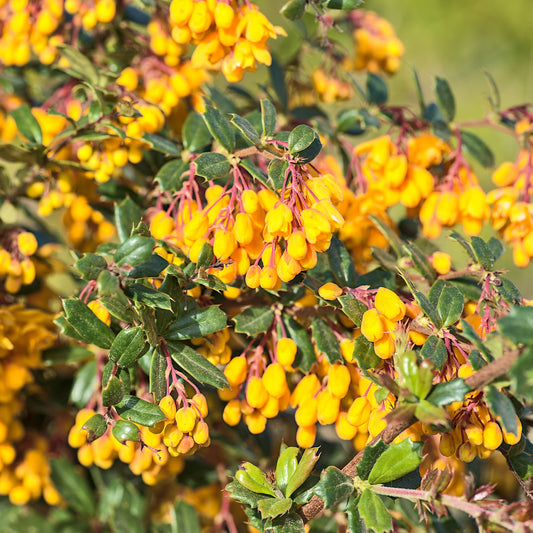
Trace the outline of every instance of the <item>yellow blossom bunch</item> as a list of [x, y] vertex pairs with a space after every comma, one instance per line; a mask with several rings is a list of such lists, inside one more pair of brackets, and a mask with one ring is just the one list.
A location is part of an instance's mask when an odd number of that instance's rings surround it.
[[356, 54], [353, 66], [348, 62], [349, 66], [358, 70], [364, 70], [376, 74], [382, 73], [393, 74], [399, 69], [401, 58], [404, 52], [404, 46], [396, 35], [393, 27], [387, 20], [370, 11], [359, 9], [350, 13], [350, 20], [354, 26], [353, 37], [355, 42]]
[[27, 0], [8, 0], [0, 5], [0, 52], [4, 65], [24, 66], [32, 59], [32, 54], [36, 55], [41, 63], [49, 66], [57, 56], [57, 46], [63, 42], [63, 35], [53, 35], [63, 21], [63, 0], [47, 0], [43, 1]]
[[326, 103], [348, 100], [353, 96], [353, 88], [348, 82], [338, 79], [334, 76], [329, 75], [321, 68], [316, 68], [312, 74], [312, 78], [313, 88], [320, 100]]
[[192, 67], [210, 69], [220, 67], [227, 80], [231, 82], [241, 81], [244, 71], [254, 71], [258, 63], [271, 64], [271, 57], [266, 45], [269, 39], [285, 33], [282, 28], [273, 26], [254, 4], [247, 2], [243, 5], [235, 0], [228, 2], [221, 0], [172, 0], [170, 7], [170, 21], [172, 36], [176, 43], [182, 45], [191, 43], [195, 46], [191, 59]]
[[36, 274], [36, 268], [35, 263], [32, 257], [37, 252], [38, 246], [37, 240], [34, 234], [30, 232], [13, 230], [15, 231], [7, 231], [0, 235], [0, 280], [3, 279], [3, 284], [7, 293], [17, 293], [23, 285], [29, 285], [34, 282]]
[[115, 0], [91, 0], [87, 1], [77, 0], [65, 0], [64, 7], [66, 12], [73, 16], [76, 25], [80, 25], [86, 30], [91, 30], [96, 27], [98, 23], [109, 23], [116, 17], [116, 4]]
[[513, 258], [516, 265], [522, 267], [527, 267], [533, 255], [533, 204], [530, 199], [533, 189], [531, 185], [532, 165], [532, 154], [530, 150], [521, 150], [515, 162], [504, 162], [493, 172], [492, 181], [498, 187], [488, 193], [487, 200], [491, 208], [490, 223], [513, 249]]

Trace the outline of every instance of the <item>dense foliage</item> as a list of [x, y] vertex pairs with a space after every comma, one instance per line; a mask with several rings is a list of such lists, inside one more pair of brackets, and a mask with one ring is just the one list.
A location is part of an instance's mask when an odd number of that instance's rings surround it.
[[[419, 102], [391, 106], [386, 78], [399, 70], [404, 47], [389, 23], [354, 0], [292, 0], [278, 7], [285, 21], [277, 27], [249, 0], [0, 0], [0, 187], [0, 502], [2, 531], [264, 532], [533, 531], [533, 445], [528, 439], [533, 399], [533, 309], [497, 263], [510, 247], [516, 266], [527, 267], [533, 254], [533, 111], [529, 104], [503, 108], [491, 77], [490, 113], [478, 121], [459, 122], [453, 90], [444, 78], [436, 77], [434, 96], [423, 95], [416, 72], [413, 83]], [[480, 136], [480, 127], [499, 129], [516, 140], [516, 159], [496, 165], [492, 150]], [[444, 233], [454, 241], [453, 251], [441, 251], [437, 238]], [[489, 192], [476, 175], [480, 171], [493, 173]], [[480, 238], [481, 229], [490, 225], [500, 237]], [[273, 40], [287, 42], [276, 56], [269, 51]]]

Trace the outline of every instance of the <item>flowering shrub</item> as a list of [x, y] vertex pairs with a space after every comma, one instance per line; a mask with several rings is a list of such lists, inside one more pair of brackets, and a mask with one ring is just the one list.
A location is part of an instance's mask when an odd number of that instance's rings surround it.
[[[287, 20], [279, 27], [249, 0], [190, 0], [154, 1], [0, 0], [0, 45], [4, 81], [0, 89], [0, 158], [3, 163], [0, 247], [0, 503], [7, 532], [49, 527], [59, 531], [250, 532], [463, 530], [474, 522], [485, 531], [533, 531], [532, 496], [533, 446], [527, 438], [533, 394], [533, 309], [497, 263], [509, 244], [517, 267], [527, 267], [533, 254], [532, 113], [530, 104], [502, 109], [493, 97], [491, 115], [475, 124], [502, 129], [517, 140], [517, 159], [499, 164], [484, 140], [455, 118], [455, 96], [447, 80], [436, 77], [434, 101], [427, 103], [416, 78], [420, 108], [390, 105], [386, 77], [400, 69], [403, 45], [389, 22], [350, 0], [291, 0], [278, 8]], [[295, 55], [282, 67], [270, 51], [271, 41], [306, 29]], [[245, 75], [260, 67], [270, 80], [252, 89]], [[308, 47], [320, 49], [324, 60], [316, 69], [303, 60]], [[488, 193], [475, 172], [491, 168], [494, 187]], [[455, 242], [455, 251], [438, 250], [435, 239], [445, 233]], [[334, 40], [340, 28], [354, 44], [348, 51]], [[485, 226], [492, 226], [501, 239], [478, 237]], [[454, 254], [462, 248], [467, 263]]]

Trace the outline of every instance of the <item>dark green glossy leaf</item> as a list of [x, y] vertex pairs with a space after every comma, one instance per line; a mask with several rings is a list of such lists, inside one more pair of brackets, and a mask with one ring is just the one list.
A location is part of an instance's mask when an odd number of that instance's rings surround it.
[[437, 76], [435, 80], [436, 84], [435, 90], [440, 105], [442, 109], [445, 113], [448, 120], [450, 122], [454, 119], [455, 115], [455, 101], [453, 93], [449, 84], [445, 79], [438, 77]]
[[396, 444], [392, 444], [380, 455], [368, 476], [368, 481], [372, 484], [383, 484], [400, 478], [417, 468], [422, 460], [421, 450], [422, 446], [421, 442], [415, 443], [408, 438]]
[[428, 299], [424, 294], [416, 290], [412, 293], [417, 303], [430, 320], [435, 327], [440, 328], [441, 326], [441, 321], [440, 317], [436, 308]]
[[476, 257], [472, 248], [472, 247], [468, 241], [460, 234], [454, 230], [450, 232], [450, 238], [454, 239], [456, 241], [462, 246], [472, 259], [472, 260], [476, 261]]
[[115, 296], [106, 296], [101, 298], [100, 302], [105, 309], [108, 310], [111, 315], [120, 320], [127, 322], [133, 322], [137, 316], [130, 302], [123, 292], [119, 291]]
[[164, 164], [157, 173], [154, 178], [159, 184], [162, 191], [175, 191], [179, 189], [181, 185], [181, 181], [183, 174], [189, 169], [189, 164], [181, 159], [174, 159]]
[[152, 308], [156, 308], [166, 310], [170, 310], [172, 309], [170, 297], [166, 294], [150, 287], [137, 283], [128, 284], [128, 295], [135, 301]]
[[427, 398], [427, 400], [435, 405], [440, 406], [448, 405], [454, 402], [463, 401], [466, 394], [471, 391], [471, 389], [462, 378], [457, 378], [450, 381], [437, 384]]
[[440, 327], [446, 327], [457, 322], [462, 314], [464, 303], [464, 297], [458, 288], [439, 279], [432, 287], [429, 294], [429, 300], [432, 305], [437, 308], [438, 313], [440, 317]]
[[249, 489], [244, 486], [236, 480], [235, 480], [226, 485], [225, 490], [229, 492], [232, 498], [237, 501], [251, 507], [257, 507], [258, 501], [264, 499], [264, 495], [255, 493]]
[[276, 498], [266, 498], [258, 501], [257, 506], [263, 518], [263, 519], [270, 518], [274, 518], [278, 516], [282, 515], [288, 512], [292, 505], [292, 500], [289, 498], [280, 499]]
[[357, 280], [354, 264], [351, 256], [343, 243], [335, 237], [333, 237], [329, 248], [327, 252], [329, 263], [334, 276], [341, 287], [355, 287]]
[[309, 372], [312, 366], [316, 361], [316, 357], [314, 348], [309, 336], [307, 329], [302, 326], [293, 318], [285, 315], [283, 319], [287, 332], [287, 334], [295, 343], [297, 347], [297, 353], [293, 364], [293, 368], [298, 369], [305, 373]]
[[380, 439], [374, 444], [365, 446], [363, 456], [361, 460], [356, 467], [358, 476], [363, 480], [368, 479], [369, 474], [380, 455], [387, 449], [387, 445]]
[[207, 242], [205, 242], [202, 247], [200, 253], [198, 257], [197, 263], [198, 267], [205, 268], [209, 267], [212, 263], [214, 258], [213, 247]]
[[186, 118], [182, 131], [183, 143], [185, 149], [191, 152], [199, 152], [201, 149], [206, 147], [211, 141], [211, 135], [201, 115], [191, 111]]
[[323, 353], [331, 364], [343, 360], [338, 339], [335, 336], [330, 326], [327, 325], [325, 321], [319, 318], [315, 318], [312, 323], [311, 328], [316, 346], [319, 353]]
[[121, 330], [116, 336], [110, 349], [109, 356], [110, 360], [116, 362], [121, 367], [128, 367], [138, 360], [147, 350], [147, 346], [145, 334], [142, 326], [137, 327]]
[[124, 445], [127, 441], [140, 442], [140, 430], [134, 423], [123, 420], [119, 420], [115, 422], [112, 428], [112, 433], [116, 440]]
[[376, 533], [385, 533], [391, 531], [393, 528], [393, 524], [392, 519], [380, 496], [376, 494], [370, 489], [365, 489], [362, 493], [359, 501], [358, 510], [360, 516], [367, 528], [372, 530]]
[[423, 358], [429, 360], [434, 365], [436, 369], [441, 370], [447, 359], [447, 351], [443, 339], [435, 335], [430, 335], [425, 341], [422, 347], [420, 354]]
[[352, 496], [348, 502], [347, 511], [347, 533], [362, 533], [366, 530], [360, 516], [358, 507], [360, 499], [360, 496], [354, 497]]
[[264, 533], [305, 533], [305, 529], [303, 519], [295, 512], [290, 512], [282, 516], [277, 517], [271, 520], [264, 529]]
[[512, 402], [509, 397], [492, 385], [491, 384], [485, 394], [485, 398], [491, 410], [491, 412], [495, 414], [505, 432], [509, 433], [518, 434], [518, 425], [515, 410]]
[[268, 168], [268, 177], [273, 186], [276, 191], [282, 188], [285, 181], [286, 175], [288, 168], [288, 162], [284, 159], [274, 159], [269, 162]]
[[105, 323], [101, 321], [85, 303], [78, 299], [67, 299], [63, 301], [63, 306], [65, 310], [67, 320], [84, 340], [84, 342], [91, 343], [102, 348], [109, 349], [114, 339], [114, 333]]
[[359, 367], [363, 370], [368, 370], [377, 368], [381, 363], [382, 360], [376, 355], [373, 343], [369, 341], [362, 335], [359, 335], [354, 342], [354, 357]]
[[124, 396], [124, 385], [120, 379], [116, 376], [112, 376], [107, 382], [105, 386], [102, 391], [102, 402], [103, 406], [108, 407], [118, 404]]
[[326, 0], [322, 2], [322, 6], [326, 8], [340, 10], [351, 11], [355, 9], [362, 4], [363, 0]]
[[11, 114], [16, 124], [18, 131], [23, 135], [31, 142], [37, 144], [42, 145], [43, 141], [43, 137], [41, 128], [36, 118], [34, 117], [28, 104], [24, 104], [11, 111]]
[[385, 104], [388, 98], [388, 90], [386, 84], [382, 78], [372, 73], [368, 73], [366, 83], [367, 100], [371, 104], [376, 104], [378, 105]]
[[319, 483], [315, 486], [314, 490], [315, 494], [323, 500], [326, 509], [332, 508], [349, 497], [354, 492], [354, 484], [352, 479], [346, 474], [334, 466], [330, 466], [322, 471]]
[[502, 298], [507, 302], [513, 305], [517, 305], [521, 302], [522, 296], [520, 292], [516, 286], [508, 279], [502, 276], [499, 276], [500, 284], [496, 289]]
[[208, 152], [199, 155], [194, 161], [196, 168], [196, 174], [205, 178], [208, 180], [212, 180], [226, 176], [231, 168], [230, 162], [224, 154], [213, 152]]
[[525, 480], [529, 480], [533, 475], [533, 458], [531, 454], [525, 453], [520, 453], [522, 454], [508, 456], [513, 468], [521, 479]]
[[99, 255], [90, 253], [86, 253], [83, 257], [76, 262], [75, 267], [79, 270], [82, 275], [82, 278], [88, 281], [91, 280], [96, 280], [102, 271], [107, 267], [107, 263], [103, 257]]
[[293, 129], [290, 134], [288, 140], [288, 148], [291, 155], [300, 163], [306, 163], [312, 161], [320, 153], [322, 146], [319, 136], [312, 128], [304, 124], [300, 124]]
[[167, 365], [166, 357], [162, 352], [160, 348], [155, 349], [151, 348], [150, 369], [149, 375], [150, 379], [150, 386], [149, 390], [153, 394], [155, 402], [159, 402], [166, 394], [167, 388], [167, 381], [166, 377]]
[[262, 137], [267, 138], [271, 137], [275, 131], [277, 118], [276, 110], [272, 103], [267, 99], [262, 99], [260, 103], [261, 107]]
[[205, 336], [220, 330], [226, 326], [226, 314], [217, 306], [208, 306], [210, 307], [201, 308], [190, 311], [183, 315], [170, 325], [165, 335], [167, 339], [174, 340], [185, 340]]
[[363, 313], [368, 310], [367, 306], [351, 294], [345, 294], [347, 295], [342, 295], [337, 299], [341, 304], [343, 312], [351, 319], [357, 327], [360, 327], [362, 320]]
[[116, 251], [114, 255], [114, 260], [118, 266], [129, 265], [133, 267], [144, 263], [150, 259], [152, 255], [152, 251], [155, 243], [154, 239], [137, 235], [134, 235], [122, 243]]
[[51, 472], [50, 476], [54, 485], [69, 506], [76, 512], [83, 516], [92, 517], [95, 512], [95, 500], [92, 492], [85, 478], [80, 475], [74, 465], [67, 458], [61, 457], [50, 460]]
[[66, 336], [68, 336], [81, 342], [87, 342], [86, 338], [79, 333], [66, 318], [65, 316], [61, 315], [52, 321], [60, 328], [61, 333]]
[[476, 236], [471, 236], [471, 245], [475, 255], [477, 261], [484, 269], [488, 270], [492, 270], [494, 265], [494, 260], [493, 253], [489, 246], [480, 238]]
[[179, 157], [180, 155], [180, 151], [177, 145], [173, 142], [161, 136], [149, 133], [143, 133], [142, 140], [148, 144], [153, 150], [160, 152], [168, 156]]
[[170, 264], [158, 254], [153, 254], [148, 261], [137, 266], [132, 271], [128, 273], [128, 277], [137, 279], [144, 278], [151, 278], [156, 277]]
[[235, 323], [235, 331], [238, 333], [243, 333], [249, 336], [254, 336], [261, 333], [265, 333], [272, 324], [274, 317], [274, 313], [272, 309], [268, 307], [249, 307], [232, 319]]
[[168, 342], [167, 347], [173, 360], [184, 370], [190, 374], [195, 379], [200, 382], [208, 384], [220, 389], [229, 387], [229, 384], [224, 374], [217, 367], [191, 347], [185, 344], [178, 342]]
[[114, 407], [120, 417], [125, 420], [130, 421], [143, 426], [147, 426], [151, 427], [166, 418], [159, 406], [142, 399], [135, 396], [126, 395], [120, 403]]
[[142, 216], [141, 210], [138, 206], [132, 199], [128, 197], [119, 204], [115, 204], [115, 218], [117, 230], [121, 242], [126, 241], [130, 236], [134, 228], [138, 225], [141, 220]]
[[78, 371], [71, 389], [70, 396], [70, 401], [77, 407], [81, 409], [86, 407], [96, 388], [97, 381], [96, 370], [96, 360], [93, 359], [82, 366]]
[[94, 441], [101, 437], [105, 433], [107, 429], [107, 424], [105, 419], [103, 415], [99, 414], [94, 414], [82, 427], [87, 433], [87, 442], [89, 443]]
[[250, 122], [244, 118], [236, 114], [232, 114], [231, 123], [236, 127], [243, 137], [245, 137], [248, 141], [254, 145], [260, 144], [260, 140], [259, 136], [257, 132]]
[[239, 163], [239, 167], [244, 168], [253, 179], [259, 182], [268, 187], [271, 185], [268, 182], [268, 175], [260, 168], [248, 159], [241, 159]]
[[461, 136], [461, 140], [466, 151], [480, 163], [483, 167], [493, 167], [495, 162], [493, 153], [484, 141], [475, 134], [462, 130], [458, 130]]
[[208, 129], [215, 140], [230, 154], [235, 149], [235, 134], [231, 125], [224, 115], [217, 109], [211, 106], [206, 106], [206, 108], [203, 117]]

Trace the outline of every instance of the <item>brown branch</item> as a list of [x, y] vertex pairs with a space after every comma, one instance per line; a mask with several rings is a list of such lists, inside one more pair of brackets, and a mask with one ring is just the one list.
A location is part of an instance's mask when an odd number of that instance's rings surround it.
[[[511, 351], [506, 352], [499, 358], [493, 361], [464, 380], [473, 390], [482, 388], [507, 372], [513, 365], [520, 355], [521, 351], [516, 349]], [[386, 444], [390, 444], [393, 440], [417, 421], [416, 418], [404, 410], [394, 410], [386, 417], [389, 421], [386, 427], [382, 432], [372, 439], [369, 445], [374, 445], [380, 438]], [[314, 495], [310, 501], [298, 511], [306, 523], [319, 514], [324, 509], [324, 503], [322, 499]], [[357, 472], [356, 467], [363, 457], [364, 448], [341, 470], [352, 478], [356, 478]]]

